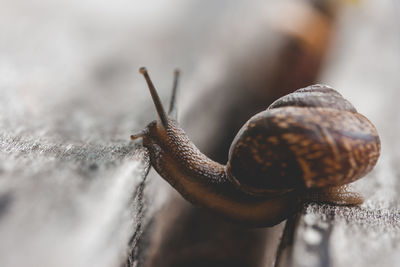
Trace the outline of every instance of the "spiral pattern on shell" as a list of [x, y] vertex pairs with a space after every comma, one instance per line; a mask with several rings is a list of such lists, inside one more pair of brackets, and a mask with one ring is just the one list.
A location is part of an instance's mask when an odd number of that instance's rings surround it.
[[317, 188], [343, 185], [354, 181], [362, 177], [370, 171], [376, 163], [380, 152], [380, 140], [374, 125], [362, 115], [356, 112], [355, 108], [337, 92], [328, 86], [320, 85], [316, 85], [300, 89], [275, 101], [268, 109], [254, 116], [241, 128], [231, 145], [227, 167], [228, 176], [235, 184], [250, 194], [263, 195], [270, 195], [279, 194], [299, 188]]

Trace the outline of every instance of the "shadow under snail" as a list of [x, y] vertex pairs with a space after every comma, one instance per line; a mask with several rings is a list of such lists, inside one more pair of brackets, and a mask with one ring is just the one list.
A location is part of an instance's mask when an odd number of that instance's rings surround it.
[[277, 100], [266, 109], [250, 118], [239, 131], [230, 147], [227, 165], [222, 165], [210, 159], [199, 151], [176, 122], [176, 93], [179, 74], [176, 70], [168, 116], [165, 111], [159, 97], [146, 69], [142, 67], [139, 71], [143, 74], [148, 86], [159, 118], [149, 123], [145, 129], [139, 133], [131, 136], [132, 140], [142, 138], [143, 145], [149, 152], [151, 164], [159, 174], [169, 183], [186, 199], [196, 205], [207, 208], [231, 220], [250, 226], [272, 226], [284, 220], [297, 204], [306, 201], [323, 202], [340, 205], [359, 205], [364, 201], [359, 194], [347, 191], [345, 185], [366, 175], [376, 165], [380, 152], [380, 140], [374, 125], [365, 117], [357, 112], [351, 103], [342, 97], [338, 92], [326, 85], [314, 85], [300, 89]]

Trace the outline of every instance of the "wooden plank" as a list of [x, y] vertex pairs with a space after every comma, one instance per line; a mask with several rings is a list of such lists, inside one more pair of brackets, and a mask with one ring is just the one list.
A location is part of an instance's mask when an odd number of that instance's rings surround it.
[[[235, 42], [224, 40], [222, 48], [201, 61], [195, 55], [205, 55], [217, 47], [212, 30], [221, 14], [227, 14], [228, 22], [232, 22], [232, 16], [246, 5], [227, 0], [222, 4], [189, 4], [179, 1], [159, 2], [156, 8], [144, 2], [131, 6], [119, 0], [110, 5], [77, 1], [59, 1], [56, 6], [50, 1], [43, 0], [35, 7], [28, 1], [5, 3], [0, 11], [0, 31], [2, 35], [0, 45], [0, 126], [0, 266], [118, 266], [123, 265], [140, 266], [151, 253], [147, 248], [160, 248], [162, 243], [146, 243], [158, 238], [165, 238], [168, 231], [156, 227], [156, 214], [167, 223], [176, 224], [178, 216], [168, 221], [165, 212], [174, 215], [172, 210], [159, 211], [161, 206], [167, 207], [175, 193], [158, 177], [148, 177], [145, 187], [143, 177], [147, 170], [145, 152], [128, 140], [127, 136], [155, 117], [144, 83], [136, 70], [144, 63], [148, 66], [163, 98], [168, 95], [174, 67], [180, 66], [184, 72], [182, 87], [198, 91], [185, 98], [182, 112], [192, 121], [189, 110], [198, 99], [196, 95], [203, 87], [212, 90], [223, 85], [229, 89], [228, 80], [239, 90], [244, 83], [236, 83], [244, 68], [257, 69], [257, 61], [249, 61], [245, 68], [239, 64], [248, 54], [228, 60], [222, 51], [231, 44], [245, 47], [247, 41]], [[378, 125], [388, 141], [384, 148], [387, 159], [383, 158], [374, 175], [379, 178], [359, 185], [367, 196], [367, 203], [354, 216], [373, 214], [375, 219], [371, 225], [381, 237], [375, 237], [372, 230], [368, 238], [377, 238], [388, 263], [395, 263], [395, 249], [398, 239], [395, 194], [397, 171], [395, 163], [399, 158], [395, 151], [398, 120], [395, 110], [397, 95], [394, 85], [398, 82], [393, 61], [381, 59], [382, 64], [371, 66], [380, 74], [384, 65], [384, 79], [363, 81], [364, 73], [342, 69], [349, 56], [354, 56], [352, 50], [346, 54], [336, 52], [337, 61], [331, 60], [325, 79], [350, 99]], [[180, 199], [183, 208], [174, 213], [185, 218], [200, 218], [199, 222], [217, 226], [210, 233], [220, 240], [213, 245], [219, 249], [223, 246], [238, 257], [229, 259], [229, 254], [218, 254], [216, 260], [230, 260], [238, 264], [242, 253], [257, 242], [262, 245], [243, 258], [261, 266], [270, 266], [279, 240], [282, 225], [274, 229], [247, 230], [211, 217], [198, 215], [203, 213]], [[323, 239], [331, 246], [313, 254], [329, 263], [349, 265], [351, 255], [344, 253], [354, 244], [348, 239], [341, 243], [336, 241], [346, 235], [351, 219], [346, 210], [310, 206], [303, 213], [314, 215], [312, 222], [324, 221], [327, 213], [334, 212], [335, 216], [329, 220], [330, 229]], [[260, 1], [244, 10], [248, 19], [240, 23], [243, 27], [268, 22], [254, 15], [270, 10], [269, 3], [263, 4], [263, 8], [256, 8]], [[198, 128], [184, 122], [197, 144], [213, 147], [212, 142], [220, 143], [218, 138], [212, 139], [213, 130], [197, 137]], [[384, 46], [367, 51], [389, 51], [384, 57], [389, 58], [397, 42], [394, 36]], [[360, 94], [360, 88], [375, 88], [383, 82], [388, 89], [385, 96], [373, 90], [364, 90]], [[195, 253], [205, 248], [203, 259], [216, 254], [211, 247], [192, 247]], [[374, 248], [358, 232], [360, 248], [370, 251]], [[295, 242], [292, 264], [299, 262], [303, 252], [296, 253], [301, 235]], [[206, 119], [224, 116], [222, 112], [202, 115]], [[247, 75], [244, 84], [254, 82], [258, 75]], [[298, 236], [309, 226], [300, 221]], [[248, 240], [234, 247], [235, 237]], [[357, 70], [370, 64], [359, 64], [349, 66]], [[394, 32], [383, 28], [374, 29], [376, 33]], [[211, 11], [206, 20], [197, 14]], [[369, 227], [351, 226], [368, 233]], [[372, 98], [382, 103], [376, 106], [369, 103]], [[350, 79], [347, 73], [358, 75], [358, 79]], [[386, 218], [387, 223], [382, 227], [380, 217]], [[354, 35], [349, 29], [342, 36]], [[188, 220], [186, 231], [193, 231]], [[397, 124], [387, 124], [388, 117]], [[357, 59], [365, 57], [365, 53], [359, 53]], [[362, 37], [356, 44], [363, 47]], [[231, 67], [229, 76], [223, 71]], [[374, 191], [377, 184], [384, 189]], [[255, 52], [260, 48], [253, 42]], [[336, 244], [344, 244], [340, 251]], [[215, 67], [205, 71], [204, 66]]]
[[348, 9], [339, 22], [335, 47], [328, 61], [322, 81], [330, 84], [351, 100], [358, 109], [375, 123], [380, 134], [382, 145], [381, 157], [375, 169], [366, 177], [353, 185], [354, 190], [364, 194], [365, 203], [359, 207], [340, 207], [312, 204], [306, 205], [297, 219], [293, 219], [296, 225], [295, 229], [287, 229], [286, 234], [293, 243], [281, 251], [280, 266], [397, 266], [400, 256], [398, 248], [400, 243], [400, 224], [399, 179], [398, 162], [400, 158], [399, 149], [400, 119], [398, 115], [398, 102], [400, 93], [398, 89], [400, 64], [395, 58], [399, 56], [400, 39], [398, 35], [394, 34], [397, 30], [399, 11], [393, 3], [379, 3], [372, 1], [364, 1], [361, 5]]
[[[164, 38], [176, 30], [173, 20], [184, 15], [178, 12], [154, 9], [145, 4], [128, 6], [121, 1], [93, 5], [86, 1], [43, 1], [33, 4], [29, 1], [3, 3], [0, 12], [0, 126], [0, 267], [29, 266], [122, 266], [132, 254], [136, 259], [139, 252], [137, 243], [143, 229], [155, 212], [162, 201], [161, 195], [143, 195], [143, 179], [148, 168], [146, 154], [138, 145], [129, 142], [129, 135], [144, 126], [146, 121], [152, 119], [151, 104], [146, 88], [137, 70], [144, 63], [154, 66], [162, 55], [156, 38]], [[160, 65], [152, 71], [164, 70], [166, 75], [159, 79], [159, 84], [168, 84], [172, 76], [172, 65]], [[184, 59], [170, 61], [174, 56], [163, 56], [164, 60], [174, 65], [183, 65]], [[150, 24], [150, 18], [154, 18], [165, 27], [161, 31], [158, 24]], [[147, 25], [146, 29], [155, 35], [150, 36], [142, 30], [142, 25]], [[147, 186], [149, 191], [156, 186], [150, 181]]]

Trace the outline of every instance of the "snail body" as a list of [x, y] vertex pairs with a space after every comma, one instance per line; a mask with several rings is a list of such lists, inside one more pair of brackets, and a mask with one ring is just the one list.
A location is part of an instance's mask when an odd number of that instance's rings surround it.
[[380, 153], [380, 142], [376, 129], [370, 121], [356, 111], [354, 107], [337, 92], [328, 86], [317, 85], [298, 90], [277, 100], [266, 110], [257, 114], [248, 120], [237, 134], [229, 150], [229, 159], [227, 165], [222, 165], [210, 159], [200, 152], [178, 125], [176, 119], [176, 99], [177, 75], [176, 73], [170, 112], [173, 116], [167, 116], [145, 68], [139, 69], [147, 81], [159, 119], [150, 123], [141, 133], [131, 136], [132, 140], [142, 138], [144, 147], [148, 149], [152, 167], [185, 198], [192, 203], [212, 210], [229, 219], [253, 226], [270, 226], [279, 223], [292, 211], [301, 196], [317, 201], [350, 205], [359, 204], [361, 200], [356, 194], [334, 189], [359, 179], [370, 171], [376, 163]]

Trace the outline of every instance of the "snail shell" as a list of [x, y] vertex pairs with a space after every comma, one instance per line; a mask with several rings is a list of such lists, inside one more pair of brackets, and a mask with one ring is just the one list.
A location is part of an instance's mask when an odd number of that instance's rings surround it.
[[343, 185], [354, 181], [360, 178], [370, 171], [376, 163], [380, 152], [380, 140], [374, 125], [365, 117], [357, 112], [355, 108], [336, 91], [326, 85], [316, 85], [300, 89], [275, 101], [268, 109], [250, 118], [237, 134], [230, 148], [227, 169], [228, 177], [239, 187], [250, 194], [271, 196], [281, 194], [295, 189], [318, 188]]

